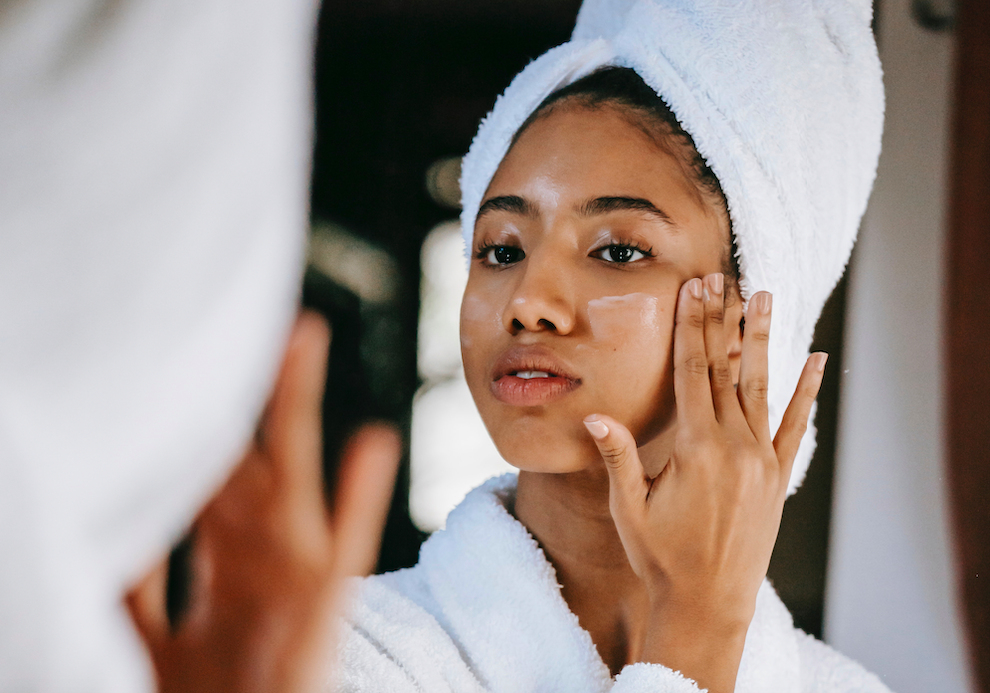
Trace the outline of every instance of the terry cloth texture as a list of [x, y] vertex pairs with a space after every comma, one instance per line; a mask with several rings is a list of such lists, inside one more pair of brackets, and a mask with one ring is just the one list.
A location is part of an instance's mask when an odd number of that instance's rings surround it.
[[[770, 374], [769, 411], [772, 430], [776, 432], [808, 354], [816, 322], [849, 257], [874, 180], [880, 148], [884, 103], [881, 69], [871, 28], [871, 4], [866, 0], [744, 0], [728, 3], [718, 0], [587, 0], [582, 7], [570, 42], [554, 48], [528, 65], [513, 81], [480, 126], [462, 169], [462, 232], [470, 250], [475, 220], [482, 198], [517, 129], [547, 95], [603, 66], [632, 67], [668, 104], [718, 178], [725, 194], [738, 251], [744, 301], [761, 289], [774, 293], [774, 316], [769, 352]], [[809, 426], [794, 464], [788, 492], [795, 491], [803, 479], [814, 449], [814, 426]]]
[[[410, 569], [365, 579], [356, 584], [358, 599], [346, 624], [341, 644], [342, 667], [331, 689], [341, 693], [537, 693], [698, 693], [695, 683], [662, 665], [641, 663], [626, 666], [614, 681], [591, 640], [563, 599], [554, 570], [532, 536], [509, 512], [514, 503], [516, 477], [511, 474], [493, 479], [470, 493], [448, 518], [446, 528], [432, 535], [422, 547], [419, 564]], [[756, 611], [747, 636], [736, 687], [739, 693], [890, 693], [873, 674], [793, 626], [790, 615], [768, 582], [764, 582], [758, 595]]]

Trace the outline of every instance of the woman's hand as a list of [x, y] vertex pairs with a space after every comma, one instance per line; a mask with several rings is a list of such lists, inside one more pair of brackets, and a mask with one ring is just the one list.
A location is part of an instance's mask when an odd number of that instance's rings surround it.
[[193, 527], [191, 600], [188, 609], [173, 630], [164, 609], [164, 566], [149, 576], [127, 596], [127, 603], [151, 654], [162, 692], [305, 692], [323, 690], [334, 653], [335, 616], [343, 609], [343, 577], [370, 572], [374, 566], [401, 449], [397, 434], [387, 425], [366, 425], [351, 438], [343, 453], [332, 513], [325, 505], [322, 474], [321, 410], [329, 337], [327, 325], [316, 313], [302, 313], [294, 327], [276, 385], [254, 443], [225, 486], [200, 514]]
[[752, 298], [746, 316], [738, 389], [734, 385], [725, 343], [723, 277], [719, 274], [688, 281], [679, 293], [674, 340], [674, 388], [678, 420], [673, 451], [664, 469], [654, 478], [647, 478], [631, 433], [614, 419], [596, 415], [584, 420], [606, 462], [610, 480], [610, 509], [631, 566], [646, 585], [653, 610], [642, 658], [674, 668], [714, 693], [732, 692], [747, 630], [754, 613], [757, 593], [768, 567], [779, 526], [792, 465], [823, 376], [826, 354], [811, 355], [775, 438], [771, 438], [767, 407], [768, 373], [767, 354], [772, 296], [762, 291]]

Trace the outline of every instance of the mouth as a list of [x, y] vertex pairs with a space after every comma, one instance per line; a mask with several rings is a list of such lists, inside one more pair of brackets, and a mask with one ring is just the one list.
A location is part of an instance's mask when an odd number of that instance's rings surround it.
[[543, 371], [528, 370], [530, 371], [520, 371], [509, 374], [509, 375], [523, 379], [558, 377], [557, 375]]
[[545, 405], [571, 392], [581, 385], [581, 381], [569, 368], [565, 363], [549, 350], [537, 347], [522, 347], [509, 350], [498, 361], [493, 371], [491, 390], [494, 397], [505, 404], [527, 407]]

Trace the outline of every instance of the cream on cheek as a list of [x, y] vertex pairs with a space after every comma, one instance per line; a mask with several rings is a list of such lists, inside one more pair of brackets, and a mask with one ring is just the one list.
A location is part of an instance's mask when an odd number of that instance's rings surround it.
[[664, 394], [669, 388], [669, 352], [673, 327], [672, 307], [664, 296], [638, 292], [617, 296], [607, 296], [590, 300], [587, 304], [588, 338], [584, 344], [592, 362], [596, 362], [594, 385], [598, 406], [609, 408], [603, 412], [618, 417], [641, 441], [649, 440], [665, 426], [670, 416], [670, 403]]
[[460, 319], [461, 323], [460, 340], [462, 351], [470, 349], [475, 345], [473, 335], [481, 334], [486, 335], [496, 334], [503, 330], [502, 323], [502, 311], [494, 308], [491, 301], [487, 301], [480, 296], [470, 293], [466, 293], [462, 301]]
[[637, 341], [654, 342], [660, 341], [661, 332], [659, 298], [649, 294], [637, 292], [620, 296], [609, 296], [590, 300], [587, 305], [588, 321], [592, 338], [590, 346], [606, 347], [625, 343], [629, 338], [635, 336]]

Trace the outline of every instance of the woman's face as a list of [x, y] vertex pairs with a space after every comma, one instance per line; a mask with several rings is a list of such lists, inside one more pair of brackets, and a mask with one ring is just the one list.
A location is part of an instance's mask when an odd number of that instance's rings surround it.
[[[671, 354], [676, 296], [685, 280], [720, 271], [728, 242], [728, 228], [715, 207], [701, 196], [685, 163], [664, 148], [629, 116], [610, 106], [593, 109], [566, 100], [526, 128], [500, 165], [486, 193], [475, 225], [472, 260], [461, 312], [461, 344], [467, 382], [489, 432], [504, 459], [520, 469], [539, 472], [573, 472], [600, 463], [600, 457], [581, 420], [592, 413], [606, 414], [626, 424], [641, 446], [647, 445], [665, 460], [676, 427]], [[727, 334], [738, 331], [739, 313], [730, 311], [726, 316]]]

